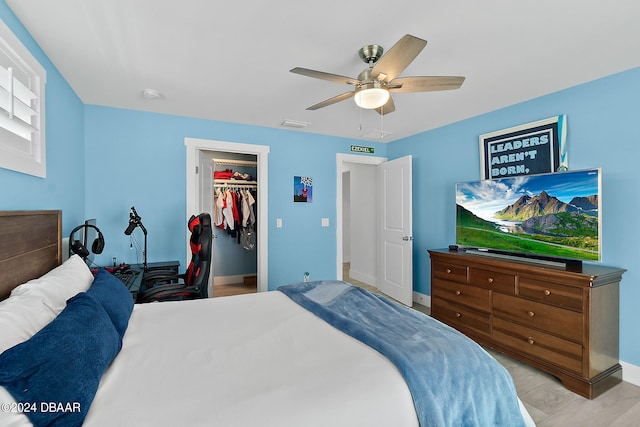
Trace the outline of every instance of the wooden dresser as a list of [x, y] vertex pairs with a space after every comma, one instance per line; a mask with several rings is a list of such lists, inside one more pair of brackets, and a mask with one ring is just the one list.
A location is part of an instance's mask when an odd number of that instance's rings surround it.
[[575, 272], [551, 266], [466, 252], [445, 250], [429, 250], [431, 258], [431, 315], [464, 333], [479, 343], [502, 352], [560, 378], [566, 388], [591, 400], [622, 380], [622, 369], [619, 362], [619, 285], [624, 269], [591, 264], [585, 264]]

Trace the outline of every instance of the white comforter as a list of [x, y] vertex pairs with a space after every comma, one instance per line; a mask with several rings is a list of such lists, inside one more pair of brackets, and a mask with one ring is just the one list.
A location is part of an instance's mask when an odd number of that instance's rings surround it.
[[[121, 351], [103, 377], [84, 426], [185, 426], [259, 427], [419, 426], [409, 390], [397, 368], [378, 352], [334, 328], [301, 307], [279, 291], [241, 296], [183, 302], [162, 302], [135, 306]], [[25, 415], [1, 412], [0, 424], [15, 427], [32, 425]], [[0, 402], [15, 402], [5, 389], [0, 386]], [[528, 426], [534, 426], [533, 421], [520, 401], [522, 414]]]
[[103, 377], [97, 394], [86, 419], [85, 426], [177, 426], [323, 426], [418, 426], [417, 419], [408, 387], [395, 367], [383, 356], [356, 340], [338, 331], [302, 308], [279, 291], [234, 297], [184, 302], [167, 302], [135, 306], [125, 338], [122, 350]]

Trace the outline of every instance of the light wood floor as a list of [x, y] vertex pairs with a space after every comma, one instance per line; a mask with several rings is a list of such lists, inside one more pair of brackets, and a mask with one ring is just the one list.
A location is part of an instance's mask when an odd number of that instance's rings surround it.
[[[569, 391], [554, 377], [539, 370], [493, 350], [487, 349], [511, 374], [519, 396], [538, 427], [640, 427], [640, 388], [627, 382], [622, 382], [595, 399], [589, 400]], [[343, 271], [343, 280], [379, 294], [377, 288], [350, 278], [348, 274], [349, 265], [347, 262]], [[430, 315], [429, 307], [414, 303], [413, 308]]]
[[243, 283], [237, 283], [239, 284], [214, 285], [213, 290], [213, 298], [228, 296], [244, 294], [252, 293], [256, 293], [257, 289], [256, 285], [246, 285]]

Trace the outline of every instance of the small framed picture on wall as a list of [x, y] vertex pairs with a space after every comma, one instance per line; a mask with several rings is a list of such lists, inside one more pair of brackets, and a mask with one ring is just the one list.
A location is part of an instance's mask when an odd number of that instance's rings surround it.
[[312, 203], [312, 190], [313, 186], [311, 177], [303, 176], [294, 176], [294, 202]]

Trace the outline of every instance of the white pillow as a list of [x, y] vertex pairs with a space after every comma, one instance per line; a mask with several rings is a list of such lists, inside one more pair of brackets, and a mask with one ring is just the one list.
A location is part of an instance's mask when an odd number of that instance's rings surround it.
[[[37, 279], [32, 280], [15, 288], [11, 293], [10, 297], [0, 302], [0, 353], [16, 345], [29, 339], [54, 319], [66, 306], [66, 301], [77, 294], [86, 291], [93, 282], [94, 276], [83, 260], [78, 255], [74, 255], [61, 265]], [[15, 427], [32, 425], [24, 414], [4, 411], [0, 411], [0, 425]], [[0, 403], [9, 404], [15, 402], [10, 394], [4, 388], [0, 386]]]
[[69, 259], [59, 266], [39, 278], [30, 281], [17, 287], [12, 290], [10, 299], [16, 296], [23, 295], [38, 297], [58, 315], [66, 306], [66, 301], [77, 294], [86, 291], [92, 284], [94, 277], [90, 270], [83, 260], [79, 256], [74, 254]]
[[[22, 342], [26, 341], [54, 319], [58, 315], [46, 305], [40, 297], [27, 295], [16, 295], [0, 302], [0, 349], [0, 353]], [[32, 426], [27, 416], [15, 411], [17, 406], [13, 397], [0, 385], [0, 403], [4, 405], [0, 412], [0, 426], [13, 427], [23, 427]]]
[[0, 302], [0, 329], [2, 332], [0, 335], [0, 353], [4, 352], [5, 350], [29, 339], [50, 322], [57, 316], [56, 312], [46, 305], [41, 297], [26, 295], [17, 295]]
[[66, 307], [66, 301], [73, 296], [88, 289], [93, 281], [93, 275], [82, 259], [75, 254], [64, 263], [37, 279], [32, 280], [15, 288], [11, 293], [10, 297], [0, 302], [0, 353], [17, 344], [27, 340], [49, 323]]

